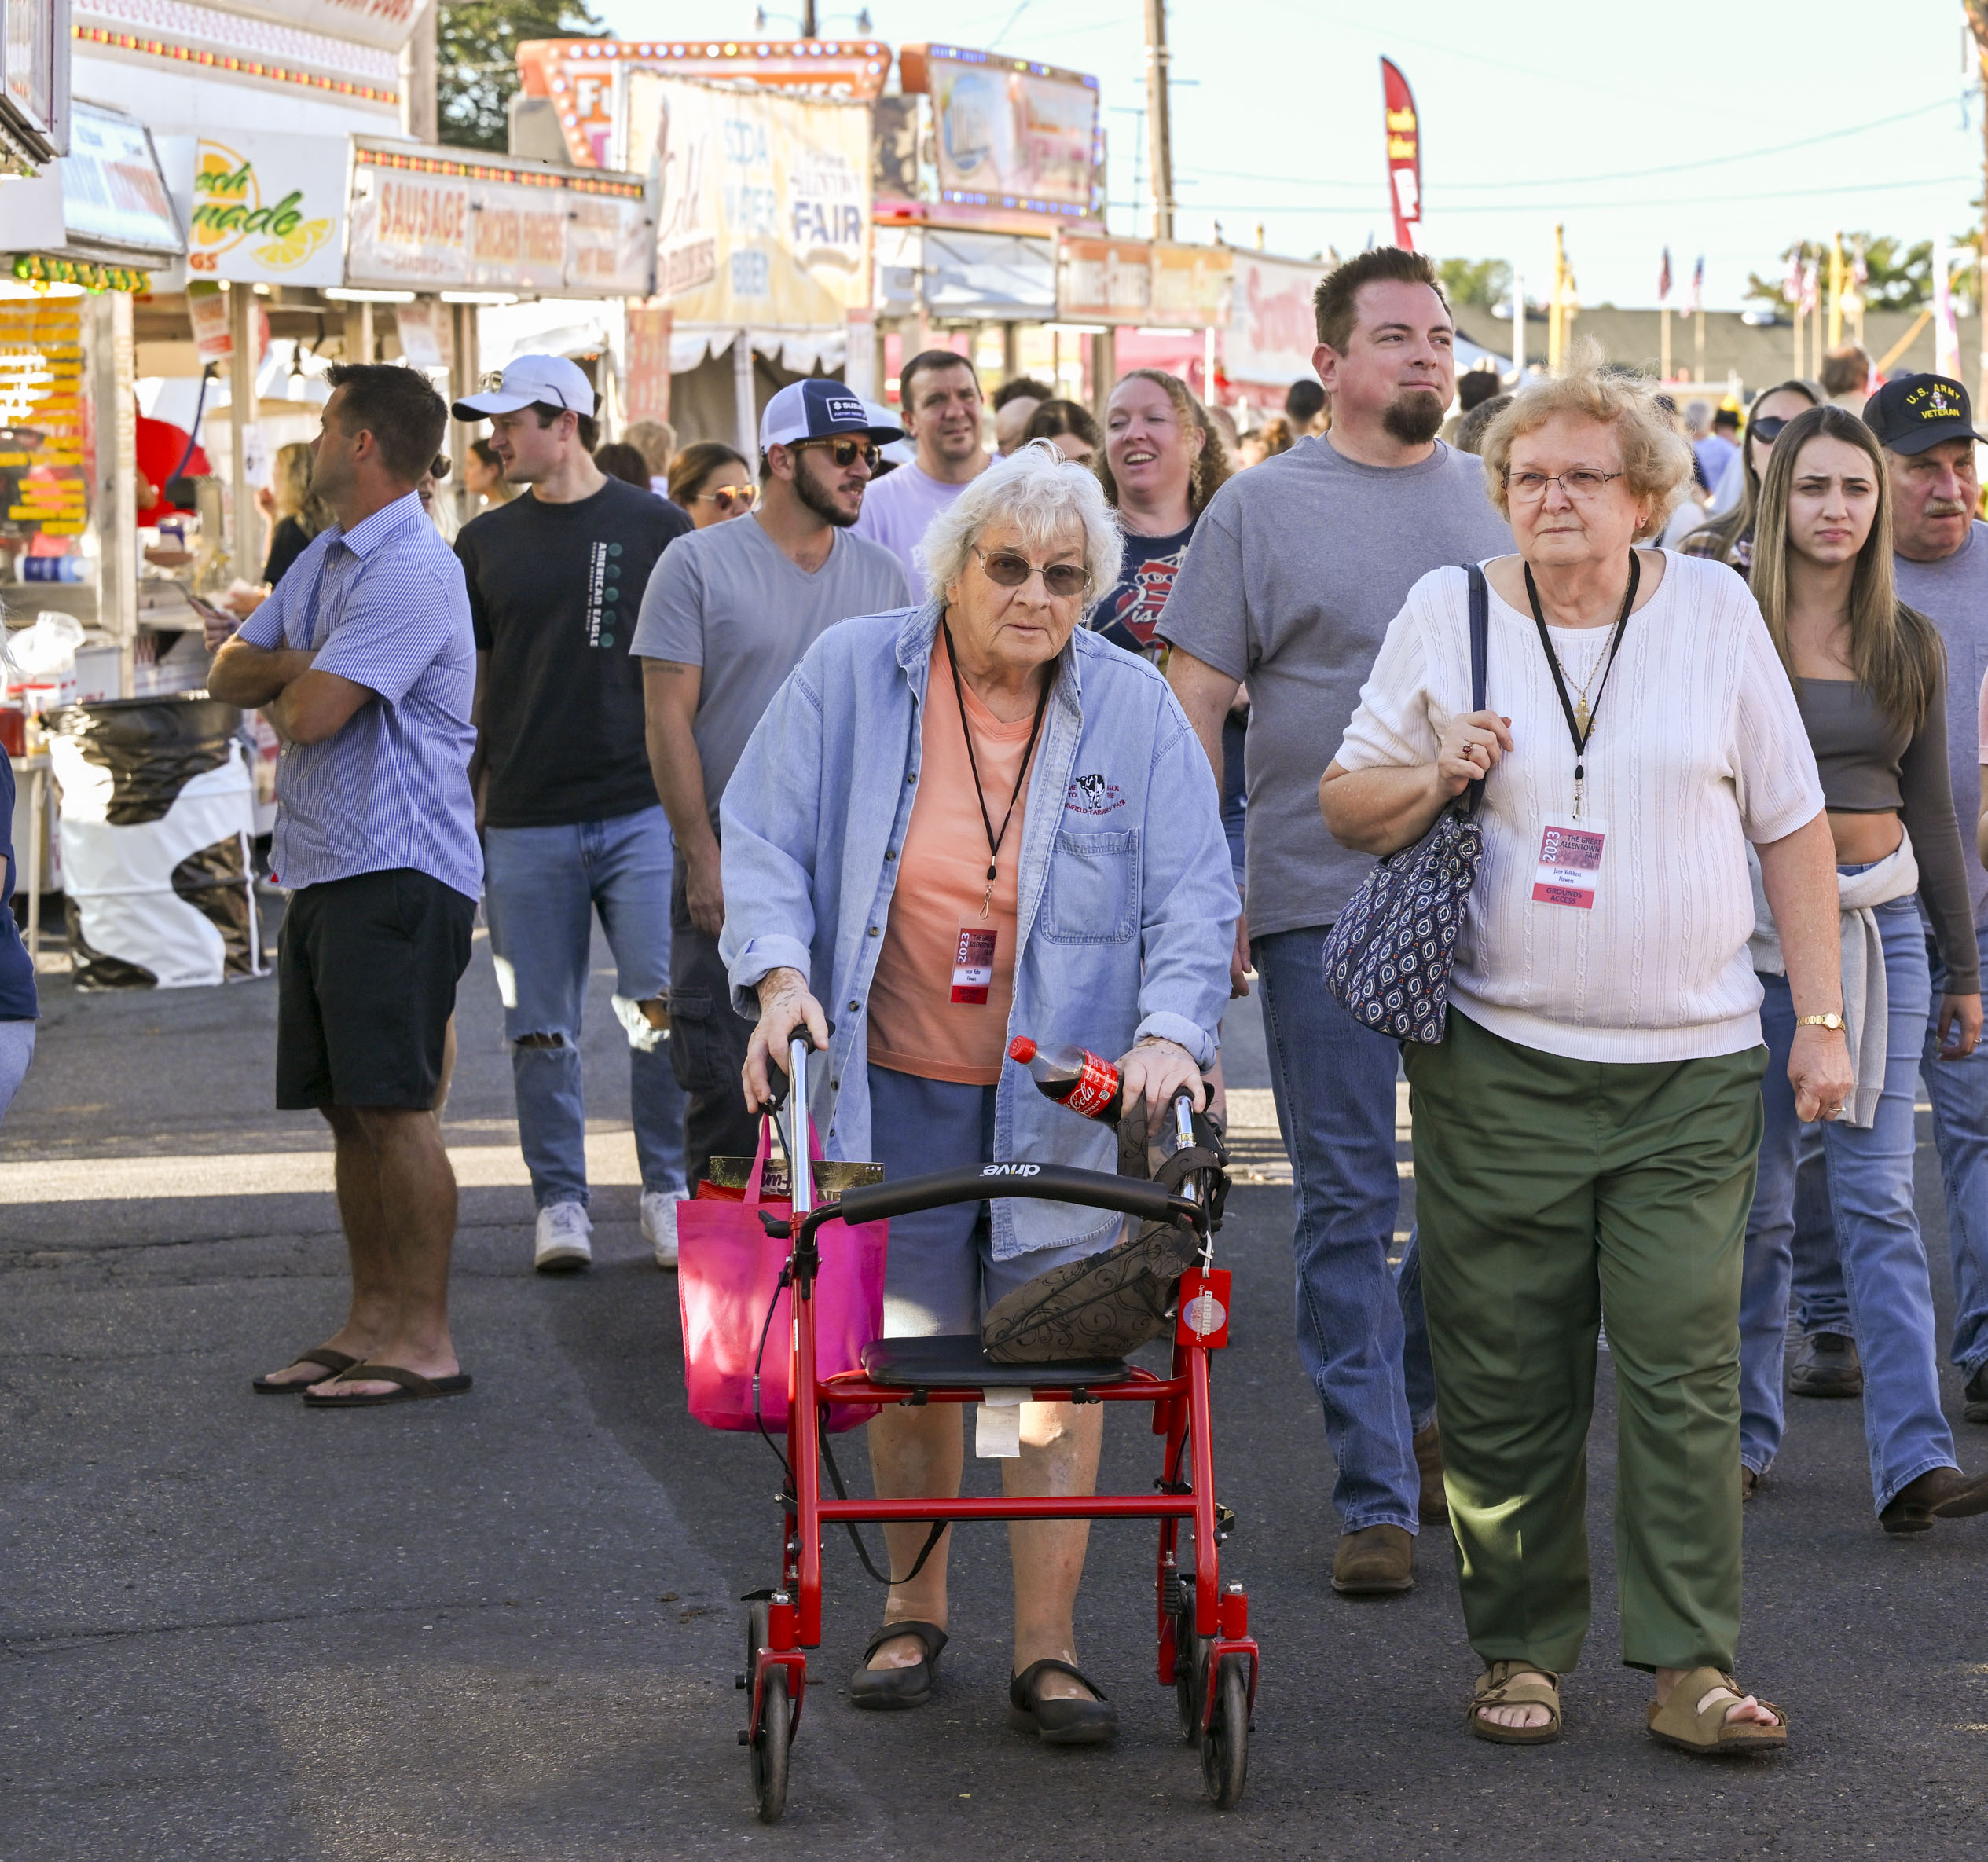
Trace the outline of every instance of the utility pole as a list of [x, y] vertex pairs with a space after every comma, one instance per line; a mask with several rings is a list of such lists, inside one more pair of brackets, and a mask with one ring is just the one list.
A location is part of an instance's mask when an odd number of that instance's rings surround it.
[[1983, 233], [1978, 270], [1980, 282], [1976, 294], [1981, 331], [1979, 379], [1981, 398], [1988, 401], [1988, 0], [1964, 0], [1964, 9], [1975, 42], [1982, 88], [1984, 153]]
[[819, 38], [816, 0], [803, 0], [801, 21], [801, 36], [804, 40], [812, 41]]
[[1175, 196], [1171, 158], [1169, 59], [1165, 34], [1165, 0], [1146, 0], [1145, 11], [1147, 44], [1148, 123], [1152, 187], [1154, 203], [1154, 232], [1156, 239], [1170, 242], [1175, 236]]
[[1561, 372], [1565, 320], [1564, 309], [1566, 269], [1563, 225], [1556, 225], [1554, 236], [1554, 275], [1549, 316], [1548, 373], [1557, 377]]

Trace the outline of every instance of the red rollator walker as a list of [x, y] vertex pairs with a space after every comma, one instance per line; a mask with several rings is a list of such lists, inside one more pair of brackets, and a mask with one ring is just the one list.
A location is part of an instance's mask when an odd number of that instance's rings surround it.
[[[1074, 1519], [1157, 1520], [1157, 1681], [1173, 1687], [1184, 1736], [1198, 1744], [1205, 1789], [1218, 1807], [1233, 1808], [1243, 1793], [1259, 1660], [1242, 1584], [1222, 1581], [1219, 1548], [1231, 1516], [1215, 1502], [1209, 1354], [1227, 1343], [1229, 1274], [1212, 1266], [1213, 1171], [1196, 1171], [1179, 1194], [1153, 1182], [1047, 1164], [1003, 1161], [852, 1189], [816, 1208], [805, 1142], [787, 1146], [794, 1167], [791, 1220], [762, 1216], [769, 1233], [792, 1243], [783, 1281], [794, 1290], [783, 1560], [779, 1586], [748, 1599], [745, 1669], [736, 1679], [750, 1699], [750, 1723], [743, 1732], [760, 1820], [777, 1822], [787, 1802], [790, 1747], [800, 1721], [806, 1681], [805, 1653], [821, 1643], [823, 1530], [862, 1523], [930, 1523], [933, 1543], [946, 1523]], [[876, 1340], [863, 1352], [862, 1369], [823, 1379], [817, 1376], [812, 1287], [821, 1263], [816, 1237], [831, 1222], [855, 1226], [992, 1196], [1069, 1202], [1179, 1225], [1198, 1241], [1200, 1256], [1179, 1282], [1169, 1371], [1163, 1376], [1117, 1359], [1018, 1365], [988, 1359], [978, 1336]], [[832, 1406], [980, 1403], [988, 1391], [1022, 1389], [1039, 1402], [1150, 1403], [1163, 1450], [1154, 1493], [1030, 1497], [823, 1498], [820, 1483], [825, 1421]], [[1179, 1142], [1191, 1142], [1191, 1101], [1183, 1094], [1173, 1109]], [[791, 1043], [789, 1080], [805, 1080], [806, 1041]], [[1191, 1552], [1182, 1559], [1183, 1527]]]

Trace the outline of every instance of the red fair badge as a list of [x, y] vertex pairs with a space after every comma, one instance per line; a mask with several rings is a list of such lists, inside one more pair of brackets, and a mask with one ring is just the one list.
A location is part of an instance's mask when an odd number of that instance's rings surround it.
[[959, 933], [952, 976], [950, 1000], [953, 1004], [984, 1005], [988, 1002], [997, 935], [992, 928], [963, 926]]
[[1535, 903], [1586, 910], [1594, 909], [1600, 888], [1602, 857], [1606, 838], [1606, 823], [1587, 819], [1579, 823], [1550, 817], [1545, 821], [1531, 898]]
[[1194, 1266], [1185, 1272], [1179, 1282], [1176, 1321], [1176, 1339], [1179, 1343], [1212, 1350], [1228, 1344], [1231, 1271]]

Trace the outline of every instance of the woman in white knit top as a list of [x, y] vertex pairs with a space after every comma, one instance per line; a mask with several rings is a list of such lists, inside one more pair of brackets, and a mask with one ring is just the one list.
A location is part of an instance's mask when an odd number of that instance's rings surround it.
[[1655, 1673], [1651, 1732], [1694, 1752], [1771, 1750], [1785, 1742], [1786, 1717], [1733, 1680], [1740, 1589], [1737, 1351], [1743, 1241], [1761, 1128], [1761, 993], [1746, 951], [1754, 918], [1746, 847], [1757, 848], [1782, 934], [1801, 1030], [1788, 1069], [1807, 1117], [1830, 1115], [1854, 1085], [1841, 1032], [1833, 855], [1814, 763], [1788, 682], [1744, 584], [1727, 568], [1634, 545], [1660, 533], [1691, 467], [1646, 384], [1578, 364], [1569, 376], [1528, 386], [1486, 435], [1487, 482], [1520, 552], [1488, 563], [1487, 710], [1472, 713], [1466, 570], [1436, 570], [1418, 584], [1389, 632], [1320, 794], [1327, 825], [1342, 843], [1385, 855], [1414, 843], [1471, 780], [1483, 776], [1484, 853], [1456, 959], [1445, 1040], [1408, 1048], [1421, 1266], [1468, 1633], [1485, 1667], [1466, 1717], [1470, 1732], [1504, 1743], [1542, 1743], [1560, 1731], [1559, 1675], [1575, 1665], [1589, 1622], [1584, 1459], [1604, 1305], [1620, 1403], [1617, 1532], [1623, 1661]]

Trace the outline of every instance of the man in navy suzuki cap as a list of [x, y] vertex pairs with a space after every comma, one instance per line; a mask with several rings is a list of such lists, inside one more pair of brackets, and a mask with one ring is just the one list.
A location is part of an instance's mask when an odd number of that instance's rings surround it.
[[631, 649], [643, 663], [648, 742], [655, 786], [671, 821], [677, 851], [672, 899], [671, 1057], [685, 1092], [688, 1181], [695, 1187], [714, 1156], [750, 1156], [757, 1144], [757, 1121], [746, 1107], [740, 1076], [752, 1024], [735, 1013], [717, 940], [724, 917], [717, 829], [721, 794], [769, 700], [816, 638], [839, 621], [906, 607], [911, 595], [895, 556], [853, 533], [881, 445], [900, 436], [894, 421], [835, 381], [812, 377], [780, 389], [767, 405], [758, 431], [761, 497], [750, 515], [680, 537], [663, 555], [644, 592]]

